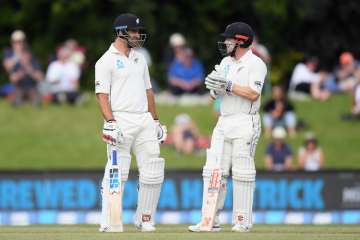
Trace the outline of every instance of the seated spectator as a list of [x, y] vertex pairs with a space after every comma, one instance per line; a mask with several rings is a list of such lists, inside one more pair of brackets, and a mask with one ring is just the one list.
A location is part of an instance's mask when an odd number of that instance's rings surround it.
[[273, 127], [279, 126], [283, 127], [287, 129], [290, 136], [293, 137], [296, 135], [296, 116], [294, 110], [294, 108], [290, 102], [286, 98], [282, 88], [279, 86], [274, 86], [272, 90], [272, 98], [267, 102], [265, 104], [263, 108], [264, 112], [263, 117], [263, 122], [265, 129], [265, 135], [268, 137], [272, 136], [271, 135]]
[[5, 50], [3, 62], [5, 69], [9, 75], [10, 81], [14, 87], [14, 96], [12, 102], [13, 106], [17, 106], [22, 105], [23, 101], [27, 99], [31, 101], [33, 105], [38, 106], [41, 104], [41, 97], [37, 87], [39, 82], [43, 80], [44, 76], [39, 64], [30, 51], [26, 43], [26, 37], [24, 32], [20, 30], [17, 30], [12, 33], [11, 38], [11, 48]]
[[271, 58], [270, 54], [268, 50], [264, 45], [259, 43], [257, 37], [255, 37], [252, 44], [251, 48], [253, 53], [263, 60], [266, 64], [269, 64], [271, 60]]
[[187, 93], [189, 94], [202, 93], [202, 85], [204, 77], [203, 67], [199, 60], [195, 59], [193, 55], [193, 51], [189, 48], [186, 48], [178, 52], [176, 57], [171, 64], [169, 70], [168, 77], [170, 88], [171, 93], [174, 95], [181, 95]]
[[268, 70], [264, 84], [263, 93], [266, 94], [270, 93], [271, 89], [271, 80], [270, 76], [271, 70], [271, 56], [267, 48], [263, 44], [259, 43], [258, 39], [259, 38], [255, 36], [251, 47], [253, 53], [263, 60], [267, 66]]
[[304, 146], [299, 149], [298, 157], [299, 159], [299, 166], [306, 171], [317, 171], [324, 167], [324, 155], [322, 149], [318, 146], [318, 142], [314, 135], [311, 133], [307, 133], [305, 139]]
[[360, 117], [360, 83], [359, 83], [354, 87], [354, 91], [353, 102], [352, 111], [351, 111], [353, 115], [358, 117], [359, 119]]
[[351, 112], [347, 114], [343, 114], [341, 117], [342, 120], [360, 120], [360, 83], [354, 87], [353, 95], [353, 99], [352, 103]]
[[318, 64], [318, 59], [314, 57], [309, 57], [311, 58], [306, 58], [304, 63], [299, 63], [295, 66], [290, 82], [290, 90], [292, 91], [310, 95], [315, 99], [325, 101], [330, 97], [331, 93], [327, 90], [322, 89], [322, 84], [326, 77], [324, 74], [315, 72]]
[[67, 47], [63, 47], [58, 50], [57, 55], [57, 60], [52, 62], [49, 66], [46, 75], [46, 79], [51, 85], [51, 91], [53, 95], [53, 103], [62, 103], [66, 102], [72, 104], [81, 104], [83, 99], [81, 94], [79, 92], [79, 87], [80, 69], [79, 65], [70, 60], [71, 52]]
[[84, 66], [85, 62], [86, 59], [85, 54], [86, 51], [84, 47], [79, 46], [78, 42], [74, 39], [67, 39], [69, 40], [65, 41], [64, 46], [65, 47], [70, 50], [70, 55], [69, 59], [80, 66], [81, 69]]
[[339, 90], [343, 92], [353, 92], [355, 86], [358, 82], [360, 78], [360, 63], [356, 61], [353, 55], [349, 52], [345, 52], [340, 55], [339, 60], [339, 66], [335, 71], [337, 81]]
[[189, 115], [185, 114], [180, 114], [176, 116], [175, 120], [175, 124], [172, 130], [172, 133], [174, 145], [177, 151], [184, 154], [188, 155], [192, 154], [196, 146], [196, 142], [198, 137], [199, 137], [199, 131]]
[[281, 127], [277, 127], [272, 131], [272, 135], [273, 141], [267, 147], [265, 159], [265, 166], [267, 170], [278, 171], [291, 170], [292, 168], [292, 152], [290, 146], [285, 143], [286, 133], [285, 129]]
[[179, 54], [186, 46], [186, 40], [184, 36], [180, 33], [174, 33], [170, 36], [169, 40], [169, 44], [170, 48], [167, 48], [164, 55], [165, 55], [165, 63], [168, 70], [170, 66], [170, 65]]

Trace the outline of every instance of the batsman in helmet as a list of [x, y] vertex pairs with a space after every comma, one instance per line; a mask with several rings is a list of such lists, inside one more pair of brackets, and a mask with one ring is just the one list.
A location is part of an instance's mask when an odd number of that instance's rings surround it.
[[[203, 196], [202, 219], [200, 223], [189, 227], [191, 232], [212, 231], [220, 231], [219, 218], [219, 211], [223, 208], [226, 192], [227, 180], [231, 169], [233, 185], [233, 223], [232, 232], [248, 232], [252, 226], [252, 212], [256, 173], [254, 160], [255, 150], [261, 131], [259, 111], [261, 93], [267, 71], [265, 63], [258, 57], [252, 53], [251, 46], [254, 36], [252, 28], [244, 22], [236, 22], [227, 26], [225, 30], [221, 35], [222, 41], [218, 42], [219, 51], [225, 56], [222, 60], [206, 78], [205, 84], [212, 97], [220, 99], [220, 116], [213, 132], [210, 149], [208, 149], [206, 163], [203, 169], [204, 192]], [[211, 199], [216, 191], [216, 201]], [[218, 191], [216, 181], [219, 181]], [[216, 205], [213, 209], [210, 204]], [[212, 208], [213, 212], [208, 211]]]
[[102, 207], [100, 232], [123, 232], [122, 217], [122, 194], [128, 177], [131, 159], [131, 151], [135, 154], [139, 173], [138, 204], [134, 219], [135, 226], [144, 232], [155, 231], [155, 226], [154, 218], [160, 194], [161, 187], [164, 177], [164, 168], [165, 160], [159, 156], [160, 152], [159, 144], [166, 139], [166, 127], [160, 124], [156, 111], [153, 93], [147, 64], [144, 56], [135, 49], [142, 46], [146, 38], [146, 34], [142, 32], [143, 26], [138, 17], [129, 13], [119, 15], [115, 20], [113, 26], [115, 34], [114, 42], [110, 44], [109, 48], [95, 64], [95, 90], [97, 98], [104, 120], [102, 135], [107, 147], [108, 158], [102, 183]]

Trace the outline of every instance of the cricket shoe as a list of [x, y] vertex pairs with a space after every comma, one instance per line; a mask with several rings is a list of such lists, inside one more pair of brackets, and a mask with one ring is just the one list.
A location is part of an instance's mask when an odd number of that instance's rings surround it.
[[[188, 229], [191, 232], [206, 232], [203, 230], [201, 230], [201, 223], [197, 223], [199, 224], [189, 226]], [[214, 225], [211, 230], [211, 232], [217, 232], [221, 231], [221, 229], [220, 225], [216, 224], [218, 225]]]
[[250, 228], [241, 224], [237, 224], [239, 223], [235, 224], [232, 228], [231, 231], [236, 232], [249, 232], [250, 230]]
[[108, 227], [110, 226], [102, 227], [104, 226], [100, 227], [99, 230], [98, 228], [99, 232], [123, 232], [123, 228], [121, 227]]
[[136, 228], [140, 230], [142, 232], [154, 232], [156, 229], [151, 222], [142, 222], [140, 223], [136, 223], [134, 224]]

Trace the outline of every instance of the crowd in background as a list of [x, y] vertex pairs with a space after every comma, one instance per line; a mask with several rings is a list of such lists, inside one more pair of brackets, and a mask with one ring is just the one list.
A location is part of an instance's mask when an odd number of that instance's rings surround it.
[[[295, 107], [289, 99], [294, 100], [314, 99], [315, 100], [326, 101], [334, 94], [353, 94], [353, 103], [350, 114], [347, 119], [360, 118], [360, 63], [356, 60], [351, 52], [344, 52], [340, 54], [338, 64], [332, 72], [318, 71], [319, 59], [313, 56], [305, 57], [304, 61], [295, 64], [287, 89], [282, 86], [271, 86], [269, 76], [263, 89], [264, 93], [271, 92], [271, 96], [263, 102], [262, 115], [263, 128], [265, 137], [271, 141], [267, 146], [264, 158], [266, 169], [275, 171], [294, 170], [294, 154], [292, 148], [286, 141], [287, 137], [296, 138], [302, 123], [297, 116]], [[86, 64], [86, 49], [78, 44], [76, 40], [69, 39], [62, 43], [54, 50], [55, 54], [49, 57], [47, 68], [44, 72], [27, 42], [25, 32], [16, 29], [11, 35], [10, 40], [11, 46], [4, 50], [2, 62], [10, 83], [0, 87], [0, 94], [7, 97], [13, 106], [17, 107], [28, 101], [36, 107], [47, 101], [56, 104], [68, 103], [74, 105], [82, 105], [87, 99], [87, 94], [80, 91], [80, 82], [81, 74]], [[205, 74], [204, 66], [188, 43], [185, 37], [179, 33], [173, 33], [169, 39], [170, 51], [165, 54], [164, 64], [167, 70], [167, 88], [162, 93], [155, 79], [152, 84], [155, 92], [159, 95], [165, 94], [165, 102], [177, 101], [181, 98], [191, 97], [190, 103], [205, 98], [208, 104], [208, 95], [203, 83]], [[201, 135], [195, 123], [188, 114], [179, 114], [175, 119], [168, 143], [172, 144], [179, 153], [188, 155], [200, 148], [206, 148], [211, 140]], [[297, 165], [304, 170], [315, 171], [320, 169], [324, 166], [325, 158], [317, 139], [312, 132], [305, 135], [304, 145], [297, 151]], [[259, 43], [256, 37], [251, 50], [258, 56], [271, 68], [271, 55], [265, 46]], [[152, 66], [151, 53], [145, 48], [136, 49], [145, 56], [148, 66]], [[214, 101], [214, 112], [218, 113], [219, 101]]]
[[55, 51], [55, 56], [50, 58], [46, 72], [41, 67], [36, 57], [32, 52], [31, 48], [27, 42], [25, 33], [20, 30], [15, 30], [11, 35], [10, 40], [11, 46], [5, 49], [3, 55], [3, 65], [9, 79], [9, 84], [2, 86], [2, 95], [7, 96], [14, 107], [21, 106], [25, 101], [29, 101], [35, 106], [39, 106], [45, 102], [52, 102], [57, 104], [64, 103], [82, 105], [86, 99], [86, 95], [80, 92], [80, 78], [82, 69], [85, 63], [85, 49], [79, 46], [76, 40], [70, 39], [61, 44]]

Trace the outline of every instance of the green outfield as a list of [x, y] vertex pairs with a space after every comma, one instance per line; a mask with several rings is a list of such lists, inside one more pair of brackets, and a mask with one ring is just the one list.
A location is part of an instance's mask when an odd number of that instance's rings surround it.
[[309, 225], [256, 225], [250, 233], [232, 233], [229, 226], [225, 226], [222, 232], [214, 233], [193, 233], [187, 232], [187, 226], [183, 225], [159, 225], [156, 233], [143, 233], [139, 232], [132, 226], [125, 226], [125, 233], [99, 233], [96, 225], [74, 225], [68, 226], [60, 225], [56, 226], [52, 225], [45, 226], [13, 227], [0, 227], [0, 239], [23, 240], [96, 240], [107, 239], [105, 240], [117, 239], [136, 240], [134, 239], [155, 240], [229, 240], [235, 239], [252, 240], [306, 240], [352, 240], [359, 239], [360, 233], [360, 227], [356, 225], [323, 225], [319, 226]]
[[[102, 126], [102, 120], [97, 107], [95, 99], [91, 98], [90, 102], [83, 107], [55, 106], [51, 105], [36, 109], [30, 106], [26, 106], [16, 109], [10, 107], [8, 102], [0, 100], [0, 170], [35, 169], [39, 170], [58, 169], [103, 169], [105, 162], [105, 148], [103, 142], [99, 139]], [[347, 112], [351, 103], [350, 96], [335, 96], [327, 102], [299, 102], [295, 104], [299, 117], [308, 123], [309, 129], [316, 133], [325, 152], [327, 168], [360, 168], [358, 144], [360, 140], [360, 122], [344, 122], [340, 120], [340, 115]], [[197, 123], [202, 134], [210, 135], [216, 121], [211, 106], [186, 107], [174, 106], [157, 106], [161, 121], [170, 127], [176, 114], [185, 112], [191, 115]], [[162, 154], [166, 159], [166, 168], [171, 169], [198, 169], [204, 164], [204, 152], [198, 152], [192, 156], [184, 156], [176, 153], [172, 147], [162, 145]], [[268, 141], [262, 137], [257, 150], [256, 163], [258, 168], [263, 168], [263, 159], [265, 147]], [[304, 132], [303, 130], [296, 139], [291, 139], [290, 143], [295, 151], [302, 144]]]

